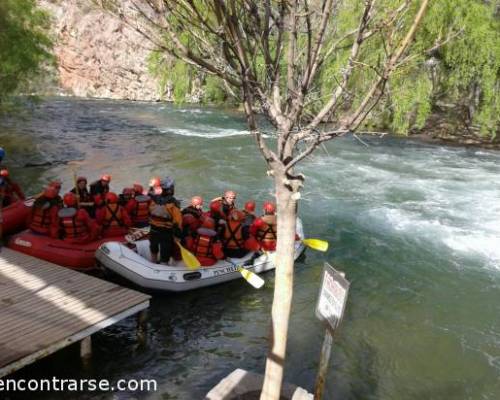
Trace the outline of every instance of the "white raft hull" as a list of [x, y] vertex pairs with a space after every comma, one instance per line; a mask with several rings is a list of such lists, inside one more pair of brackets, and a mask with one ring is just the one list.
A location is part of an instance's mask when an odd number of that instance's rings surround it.
[[[157, 264], [150, 262], [149, 239], [135, 242], [137, 247], [135, 251], [120, 242], [108, 242], [99, 247], [95, 254], [100, 265], [141, 287], [156, 291], [181, 292], [219, 284], [233, 280], [243, 278], [237, 270], [237, 266], [244, 265], [245, 268], [258, 274], [275, 268], [274, 253], [263, 254], [254, 260], [249, 266], [244, 264], [250, 262], [253, 252], [240, 259], [234, 258], [218, 261], [214, 266], [202, 267], [197, 270], [188, 270], [180, 260], [170, 265]], [[299, 257], [305, 249], [301, 239], [295, 242], [295, 260]], [[300, 238], [304, 239], [302, 224], [299, 218], [297, 224], [297, 233]]]

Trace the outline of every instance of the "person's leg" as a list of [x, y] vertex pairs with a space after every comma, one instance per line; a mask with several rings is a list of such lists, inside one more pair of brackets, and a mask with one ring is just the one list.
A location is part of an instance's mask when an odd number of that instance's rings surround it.
[[151, 230], [150, 235], [150, 245], [151, 261], [154, 263], [158, 263], [158, 255], [160, 244], [159, 232], [157, 232], [153, 230]]
[[170, 230], [166, 230], [163, 235], [163, 237], [161, 249], [161, 261], [167, 263], [169, 262], [172, 255], [173, 241], [173, 232]]

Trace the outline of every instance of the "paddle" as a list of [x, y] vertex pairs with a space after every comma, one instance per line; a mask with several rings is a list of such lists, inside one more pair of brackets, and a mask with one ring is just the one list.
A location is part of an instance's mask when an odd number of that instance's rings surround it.
[[259, 276], [253, 272], [241, 266], [239, 266], [234, 263], [228, 259], [225, 260], [237, 267], [237, 270], [248, 283], [254, 287], [254, 288], [259, 289], [264, 285], [265, 281]]
[[318, 239], [303, 239], [302, 242], [303, 243], [307, 246], [315, 250], [316, 250], [324, 252], [328, 250], [329, 244], [327, 241], [325, 241]]
[[183, 247], [178, 239], [175, 239], [175, 242], [178, 246], [181, 252], [181, 256], [184, 263], [187, 267], [189, 269], [196, 270], [194, 269], [199, 269], [201, 265], [199, 261], [193, 254]]

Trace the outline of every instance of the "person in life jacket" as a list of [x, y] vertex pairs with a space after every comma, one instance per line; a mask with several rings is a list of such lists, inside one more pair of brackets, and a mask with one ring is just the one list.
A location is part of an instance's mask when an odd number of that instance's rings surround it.
[[244, 225], [247, 226], [251, 226], [255, 220], [256, 219], [255, 210], [256, 204], [254, 200], [250, 200], [245, 203], [243, 213], [245, 217], [244, 218]]
[[61, 181], [57, 180], [56, 180], [49, 183], [49, 186], [54, 188], [56, 191], [56, 200], [61, 208], [63, 207], [63, 200], [60, 194], [60, 193], [62, 186], [62, 185]]
[[132, 226], [142, 228], [149, 225], [149, 210], [151, 199], [147, 196], [142, 194], [142, 190], [137, 192], [134, 191], [134, 189], [129, 189], [132, 191], [130, 198], [124, 206], [132, 220]]
[[71, 188], [70, 192], [76, 195], [78, 207], [84, 209], [88, 212], [89, 216], [95, 216], [95, 211], [94, 202], [92, 197], [87, 187], [87, 177], [79, 176], [76, 181], [76, 187]]
[[203, 203], [203, 198], [199, 196], [193, 196], [190, 202], [190, 205], [186, 207], [182, 210], [183, 220], [183, 237], [196, 234], [196, 230], [201, 226], [202, 222], [202, 218], [204, 214], [202, 209]]
[[37, 197], [33, 205], [31, 213], [28, 220], [29, 229], [37, 233], [50, 236], [57, 239], [58, 231], [58, 217], [57, 215], [60, 208], [60, 204], [57, 198], [57, 192], [55, 188], [49, 185], [42, 193], [41, 195]]
[[13, 203], [17, 200], [25, 200], [25, 196], [23, 192], [18, 184], [11, 180], [10, 175], [8, 170], [4, 168], [0, 170], [0, 177], [2, 178], [3, 186], [3, 199], [1, 205], [2, 207], [6, 207]]
[[119, 200], [117, 195], [112, 192], [108, 192], [105, 196], [105, 203], [103, 207], [99, 208], [96, 212], [96, 222], [100, 225], [102, 230], [101, 233], [103, 237], [108, 237], [119, 236], [127, 234], [129, 228], [132, 224], [130, 217], [125, 208], [118, 203]]
[[240, 258], [246, 255], [250, 251], [258, 250], [258, 243], [251, 237], [248, 226], [244, 226], [244, 214], [238, 210], [232, 210], [227, 221], [222, 230], [222, 240], [225, 254], [229, 257], [234, 258]]
[[277, 233], [277, 224], [276, 207], [274, 203], [270, 202], [265, 202], [263, 206], [264, 215], [256, 219], [250, 228], [251, 234], [255, 236], [261, 248], [266, 251], [275, 251], [276, 247]]
[[220, 211], [219, 211], [223, 218], [227, 220], [232, 210], [235, 209], [235, 203], [237, 195], [235, 191], [229, 190], [224, 193], [224, 196], [213, 199], [210, 206], [214, 203], [218, 203]]
[[[181, 239], [182, 229], [182, 216], [179, 202], [174, 198], [175, 182], [171, 177], [166, 177], [160, 182], [161, 193], [157, 195], [151, 200], [150, 209], [150, 245], [151, 259], [154, 264], [160, 262], [169, 263], [170, 257], [174, 256], [174, 244], [175, 237]], [[160, 253], [160, 257], [158, 260], [158, 253]]]
[[86, 210], [77, 208], [78, 206], [77, 198], [75, 194], [70, 192], [64, 195], [63, 200], [66, 207], [60, 209], [58, 213], [59, 237], [65, 241], [70, 243], [81, 244], [90, 242], [96, 239], [98, 234], [98, 229], [96, 223], [90, 217]]
[[197, 258], [202, 266], [210, 266], [215, 264], [219, 259], [223, 259], [224, 255], [222, 243], [218, 238], [214, 229], [215, 227], [215, 221], [207, 216], [203, 221], [202, 225], [198, 228], [194, 237], [188, 237], [186, 240], [186, 246]]
[[90, 194], [94, 201], [96, 207], [102, 207], [105, 202], [105, 198], [106, 194], [110, 191], [109, 184], [111, 180], [111, 175], [107, 174], [103, 174], [100, 179], [90, 184]]

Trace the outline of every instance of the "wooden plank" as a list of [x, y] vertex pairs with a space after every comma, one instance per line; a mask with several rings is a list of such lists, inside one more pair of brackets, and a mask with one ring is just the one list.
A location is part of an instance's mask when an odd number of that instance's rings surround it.
[[[132, 305], [125, 307], [121, 304], [114, 303], [109, 305], [106, 310], [106, 318], [101, 313], [93, 314], [93, 320], [83, 321], [73, 318], [69, 318], [63, 330], [58, 326], [46, 325], [44, 329], [40, 331], [34, 331], [21, 336], [17, 336], [10, 340], [0, 344], [0, 365], [4, 365], [23, 356], [47, 347], [55, 342], [96, 324], [109, 318], [115, 314], [132, 307]], [[21, 347], [23, 350], [19, 350]]]
[[0, 378], [14, 372], [19, 369], [59, 350], [88, 336], [113, 324], [127, 317], [147, 308], [149, 305], [149, 300], [135, 306], [93, 326], [76, 333], [70, 337], [61, 340], [42, 350], [37, 351], [10, 364], [0, 368]]

